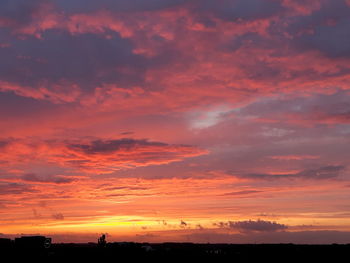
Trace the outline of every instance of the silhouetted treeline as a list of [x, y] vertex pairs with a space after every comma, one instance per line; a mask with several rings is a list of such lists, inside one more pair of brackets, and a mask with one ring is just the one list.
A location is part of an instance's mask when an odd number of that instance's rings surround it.
[[22, 262], [28, 262], [33, 259], [37, 262], [41, 260], [49, 262], [90, 262], [91, 260], [99, 262], [131, 262], [135, 261], [140, 262], [174, 262], [189, 261], [198, 262], [198, 260], [205, 260], [211, 262], [308, 262], [350, 262], [350, 244], [346, 245], [305, 245], [283, 244], [249, 244], [245, 245], [227, 244], [204, 244], [182, 243], [161, 243], [157, 244], [125, 242], [107, 243], [106, 246], [101, 246], [96, 243], [76, 244], [53, 244], [48, 247], [35, 246], [29, 247], [21, 246], [10, 240], [0, 239], [0, 251], [2, 256], [7, 256], [15, 260], [22, 260]]

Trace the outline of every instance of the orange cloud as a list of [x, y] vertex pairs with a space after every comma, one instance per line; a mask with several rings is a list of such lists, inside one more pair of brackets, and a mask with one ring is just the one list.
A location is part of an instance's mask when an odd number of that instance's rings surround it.
[[[77, 168], [88, 173], [109, 173], [114, 171], [142, 166], [156, 165], [165, 164], [208, 153], [208, 151], [193, 146], [183, 145], [174, 145], [158, 142], [154, 142], [143, 139], [133, 139], [123, 138], [121, 139], [102, 140], [98, 139], [94, 140], [58, 141], [29, 141], [12, 139], [4, 142], [3, 151], [0, 155], [7, 166], [22, 163], [29, 163], [35, 161], [60, 165]], [[31, 179], [36, 179], [32, 176], [24, 178]]]

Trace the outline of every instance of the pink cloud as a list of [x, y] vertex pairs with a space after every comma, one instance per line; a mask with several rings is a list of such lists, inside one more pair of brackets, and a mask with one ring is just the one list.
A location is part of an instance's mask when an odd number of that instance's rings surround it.
[[279, 160], [285, 160], [289, 161], [290, 160], [297, 160], [314, 159], [319, 159], [320, 157], [321, 156], [305, 155], [286, 155], [284, 156], [271, 156], [272, 159]]
[[[154, 142], [143, 139], [133, 139], [124, 138], [120, 139], [103, 140], [99, 139], [93, 140], [57, 141], [48, 141], [44, 142], [40, 141], [11, 140], [7, 142], [1, 155], [7, 166], [22, 164], [36, 161], [77, 168], [89, 173], [109, 173], [114, 171], [142, 166], [157, 165], [180, 161], [186, 158], [199, 156], [208, 153], [208, 151], [193, 146], [183, 145], [174, 145], [158, 142]], [[28, 180], [45, 181], [45, 179], [41, 179], [33, 175], [28, 175], [22, 178]], [[59, 181], [65, 178], [55, 178]]]

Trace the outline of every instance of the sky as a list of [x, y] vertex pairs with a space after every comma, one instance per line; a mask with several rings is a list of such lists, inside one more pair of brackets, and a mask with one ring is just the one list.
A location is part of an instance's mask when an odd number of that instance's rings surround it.
[[40, 234], [52, 237], [54, 242], [96, 242], [99, 235], [105, 232], [108, 241], [230, 243], [350, 243], [350, 0], [60, 0], [0, 0], [0, 237]]

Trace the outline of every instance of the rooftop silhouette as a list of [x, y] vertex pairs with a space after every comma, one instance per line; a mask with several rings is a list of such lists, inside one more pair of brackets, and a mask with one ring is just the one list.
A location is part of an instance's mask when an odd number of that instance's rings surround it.
[[123, 242], [107, 242], [105, 235], [102, 235], [95, 243], [91, 242], [87, 243], [51, 243], [51, 239], [44, 236], [24, 236], [13, 240], [4, 238], [0, 239], [0, 249], [1, 255], [12, 258], [15, 260], [28, 260], [31, 258], [46, 260], [50, 262], [63, 262], [69, 260], [76, 260], [79, 262], [94, 260], [104, 260], [112, 262], [123, 259], [132, 260], [140, 260], [148, 262], [160, 261], [165, 262], [178, 262], [182, 260], [208, 260], [214, 262], [256, 262], [261, 260], [271, 262], [316, 262], [320, 261], [333, 262], [337, 262], [337, 259], [344, 259], [349, 257], [350, 248], [350, 244], [316, 245], [276, 244], [209, 244], [181, 243], [145, 243]]

